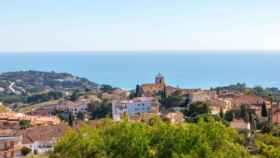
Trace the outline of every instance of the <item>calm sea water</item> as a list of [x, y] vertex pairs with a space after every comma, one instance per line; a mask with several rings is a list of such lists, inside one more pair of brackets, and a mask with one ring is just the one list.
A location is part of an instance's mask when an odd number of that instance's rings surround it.
[[206, 88], [223, 85], [226, 85], [239, 82], [243, 82], [251, 86], [256, 86], [256, 85], [280, 87], [280, 53], [262, 52], [226, 52], [222, 53], [208, 52], [173, 52], [168, 52], [105, 52], [84, 53], [79, 52], [73, 53], [22, 53], [0, 53], [0, 72], [27, 70], [53, 71], [60, 72], [68, 72], [78, 76], [85, 77], [95, 82], [110, 84], [119, 87], [129, 89], [134, 88], [136, 84], [153, 82], [155, 75], [160, 72], [166, 77], [166, 82], [171, 85], [188, 88]]

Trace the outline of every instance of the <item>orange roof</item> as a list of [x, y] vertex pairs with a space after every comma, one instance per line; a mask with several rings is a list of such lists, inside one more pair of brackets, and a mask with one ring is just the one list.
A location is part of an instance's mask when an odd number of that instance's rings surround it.
[[22, 143], [25, 144], [30, 144], [34, 142], [35, 141], [50, 141], [53, 139], [61, 137], [71, 128], [65, 124], [58, 124], [60, 125], [50, 126], [38, 126], [22, 130], [15, 134], [21, 136], [22, 134], [23, 138]]

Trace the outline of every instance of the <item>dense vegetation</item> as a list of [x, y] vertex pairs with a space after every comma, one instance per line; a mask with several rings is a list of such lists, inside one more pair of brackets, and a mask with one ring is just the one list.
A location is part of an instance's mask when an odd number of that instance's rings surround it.
[[271, 133], [267, 134], [257, 134], [256, 139], [256, 147], [258, 148], [260, 155], [261, 155], [265, 158], [279, 158], [280, 156], [280, 138], [272, 135]]
[[74, 130], [65, 135], [58, 143], [55, 147], [54, 153], [50, 156], [53, 158], [245, 158], [250, 156], [242, 145], [243, 141], [242, 137], [233, 129], [227, 127], [223, 124], [212, 119], [208, 119], [208, 122], [200, 120], [198, 123], [187, 123], [177, 126], [166, 123], [157, 118], [153, 118], [147, 123], [122, 121], [120, 122], [113, 122], [109, 120], [102, 121], [101, 123], [97, 124], [96, 128], [92, 128], [86, 125], [78, 131]]
[[33, 71], [21, 71], [17, 72], [12, 72], [4, 73], [0, 74], [0, 101], [10, 104], [9, 103], [23, 102], [25, 101], [33, 103], [34, 102], [36, 103], [41, 100], [45, 100], [49, 97], [58, 97], [58, 95], [54, 94], [55, 96], [51, 94], [45, 95], [45, 91], [62, 92], [72, 91], [77, 90], [95, 90], [99, 86], [95, 83], [83, 78], [76, 77], [70, 74], [66, 73], [47, 72]]

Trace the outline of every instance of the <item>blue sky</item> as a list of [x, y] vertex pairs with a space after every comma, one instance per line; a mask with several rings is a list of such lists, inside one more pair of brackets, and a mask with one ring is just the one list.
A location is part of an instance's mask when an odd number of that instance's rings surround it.
[[280, 50], [280, 0], [234, 0], [230, 1], [220, 0], [132, 0], [1, 0], [0, 5], [0, 52], [11, 51], [69, 51], [112, 50], [207, 50]]

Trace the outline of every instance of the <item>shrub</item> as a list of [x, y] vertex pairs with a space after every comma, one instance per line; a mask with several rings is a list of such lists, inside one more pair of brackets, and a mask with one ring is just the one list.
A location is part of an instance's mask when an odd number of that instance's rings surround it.
[[21, 150], [20, 150], [22, 155], [25, 156], [29, 154], [32, 150], [30, 148], [26, 147], [22, 147]]
[[30, 127], [31, 123], [29, 120], [21, 120], [19, 123], [19, 124], [21, 128], [21, 129], [25, 129]]

